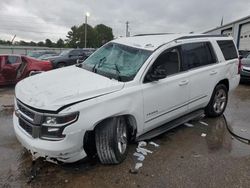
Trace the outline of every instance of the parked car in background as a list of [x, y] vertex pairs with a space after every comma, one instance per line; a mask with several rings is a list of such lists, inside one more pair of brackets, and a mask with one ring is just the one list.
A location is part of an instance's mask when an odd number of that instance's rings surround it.
[[45, 54], [37, 58], [37, 59], [42, 60], [50, 60], [51, 59], [59, 56], [59, 54], [55, 53], [57, 54]]
[[239, 50], [239, 55], [243, 57], [244, 57], [250, 53], [250, 51], [246, 50]]
[[92, 54], [94, 50], [84, 49], [70, 49], [72, 50], [67, 50], [62, 52], [58, 57], [48, 59], [52, 62], [53, 68], [59, 68], [71, 65], [76, 64], [79, 58], [82, 62], [83, 61]]
[[43, 55], [47, 54], [54, 55], [55, 53], [55, 55], [59, 54], [55, 51], [47, 50], [40, 50], [38, 51], [34, 51], [28, 52], [27, 56], [35, 58], [37, 58], [37, 59]]
[[28, 76], [31, 72], [40, 71], [47, 71], [52, 69], [52, 64], [48, 61], [43, 61], [32, 58], [26, 56], [14, 55], [0, 55], [0, 86], [5, 85], [14, 84]]
[[241, 73], [241, 81], [250, 81], [250, 52], [248, 53], [247, 53], [243, 56], [241, 58], [241, 63], [242, 65], [240, 75]]

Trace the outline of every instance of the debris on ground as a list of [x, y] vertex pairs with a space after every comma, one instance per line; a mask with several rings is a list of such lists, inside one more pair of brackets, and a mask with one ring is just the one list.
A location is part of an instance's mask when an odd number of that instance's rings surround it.
[[209, 125], [205, 122], [201, 121], [198, 122], [203, 125], [207, 126]]
[[190, 127], [194, 127], [194, 125], [189, 123], [184, 123], [185, 126]]
[[136, 151], [139, 153], [143, 153], [141, 154], [146, 155], [149, 153], [153, 153], [153, 152], [149, 150], [144, 148], [139, 147], [135, 149], [137, 150]]
[[137, 170], [143, 166], [143, 164], [141, 163], [136, 163], [135, 168], [135, 170]]
[[138, 170], [132, 169], [131, 169], [128, 171], [132, 174], [137, 174], [138, 172]]
[[198, 158], [202, 156], [199, 154], [193, 154], [193, 157]]
[[145, 157], [143, 154], [135, 152], [133, 155], [137, 157], [137, 160], [142, 161], [146, 158]]
[[[147, 146], [147, 142], [143, 141], [140, 141], [138, 144], [137, 149], [136, 147], [136, 152], [133, 153], [134, 156], [137, 157], [137, 161], [141, 161], [136, 163], [134, 168], [129, 170], [130, 173], [132, 174], [136, 174], [138, 173], [138, 169], [142, 167], [143, 165], [142, 161], [144, 161], [146, 155], [147, 157], [148, 153], [151, 154], [154, 152], [145, 148], [142, 148], [146, 146]], [[149, 144], [155, 146], [155, 147], [159, 147], [159, 144], [158, 144], [154, 142], [150, 141]]]
[[147, 146], [147, 143], [145, 141], [141, 141], [138, 143], [138, 147], [143, 147]]
[[202, 133], [201, 135], [202, 137], [206, 137], [207, 134], [206, 133]]
[[154, 142], [151, 141], [148, 143], [156, 147], [159, 147], [159, 144], [157, 144]]
[[242, 133], [243, 132], [246, 132], [248, 130], [244, 129], [240, 129]]

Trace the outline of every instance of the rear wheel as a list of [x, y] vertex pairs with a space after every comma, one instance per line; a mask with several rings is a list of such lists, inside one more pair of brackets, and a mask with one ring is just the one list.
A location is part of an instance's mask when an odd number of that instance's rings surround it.
[[128, 149], [128, 131], [126, 123], [124, 118], [122, 117], [114, 117], [116, 118], [112, 118], [105, 120], [99, 125], [98, 126], [95, 131], [95, 137], [97, 153], [100, 160], [102, 164], [118, 164], [122, 162], [126, 157]]
[[216, 117], [220, 116], [224, 112], [227, 105], [228, 99], [228, 91], [225, 85], [221, 84], [218, 84], [215, 88], [209, 103], [205, 109], [205, 115], [209, 117]]

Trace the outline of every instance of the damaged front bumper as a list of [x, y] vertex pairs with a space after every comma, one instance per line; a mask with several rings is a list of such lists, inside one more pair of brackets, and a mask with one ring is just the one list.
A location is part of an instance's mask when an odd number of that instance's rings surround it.
[[14, 112], [13, 116], [13, 120], [14, 128], [16, 135], [16, 136], [19, 141], [26, 149], [30, 151], [34, 159], [41, 157], [46, 159], [47, 161], [54, 162], [58, 161], [66, 163], [70, 163], [75, 162], [86, 157], [87, 156], [85, 150], [84, 152], [83, 143], [83, 138], [85, 133], [84, 131], [80, 131], [67, 134], [65, 138], [63, 140], [57, 141], [53, 141], [43, 140], [39, 138], [34, 138], [30, 135], [19, 125], [18, 118]]

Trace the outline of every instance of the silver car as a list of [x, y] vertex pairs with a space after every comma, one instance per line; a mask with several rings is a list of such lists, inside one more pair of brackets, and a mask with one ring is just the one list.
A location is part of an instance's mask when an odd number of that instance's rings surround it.
[[241, 76], [241, 80], [244, 81], [250, 81], [250, 53], [246, 55], [242, 58], [241, 63], [242, 61], [242, 63], [241, 74], [240, 72]]

